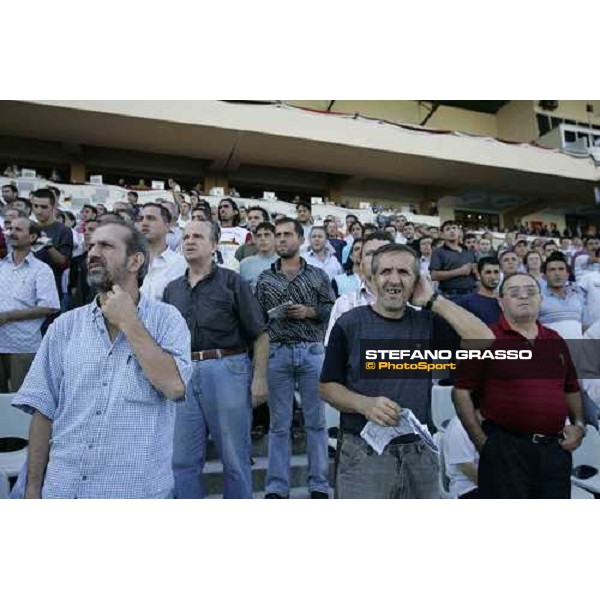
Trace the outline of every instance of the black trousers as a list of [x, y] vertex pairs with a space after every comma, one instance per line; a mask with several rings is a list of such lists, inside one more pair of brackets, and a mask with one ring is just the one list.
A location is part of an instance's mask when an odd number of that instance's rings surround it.
[[561, 447], [557, 439], [539, 443], [535, 443], [529, 439], [512, 433], [487, 421], [482, 425], [489, 438], [481, 451], [478, 472], [479, 497], [490, 499], [522, 499], [527, 498], [550, 499], [569, 499], [571, 488], [572, 454]]

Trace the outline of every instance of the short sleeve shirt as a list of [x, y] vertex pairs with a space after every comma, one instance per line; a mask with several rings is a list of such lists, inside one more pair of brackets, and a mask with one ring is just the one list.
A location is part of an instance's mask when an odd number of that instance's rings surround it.
[[220, 268], [213, 264], [211, 272], [208, 276], [191, 287], [186, 275], [170, 283], [165, 290], [163, 301], [176, 307], [183, 316], [191, 333], [191, 347], [193, 352], [214, 349], [228, 349], [247, 348], [266, 328], [265, 318], [260, 304], [253, 295], [249, 284], [242, 280], [240, 275], [229, 269]]
[[[427, 310], [416, 310], [408, 306], [402, 319], [385, 318], [374, 311], [371, 306], [362, 306], [353, 309], [341, 316], [333, 327], [329, 339], [321, 375], [321, 382], [338, 382], [353, 392], [371, 397], [384, 396], [413, 411], [422, 423], [430, 423], [430, 403], [431, 379], [413, 379], [406, 377], [400, 377], [393, 379], [361, 379], [360, 341], [371, 339], [405, 339], [419, 341], [430, 341], [433, 347], [457, 347], [459, 342], [458, 336], [444, 319]], [[343, 431], [358, 434], [367, 422], [364, 416], [356, 413], [341, 413], [341, 426]]]
[[[449, 271], [457, 269], [467, 264], [476, 263], [475, 254], [470, 250], [463, 248], [459, 251], [451, 248], [446, 244], [444, 244], [433, 251], [430, 264], [430, 271]], [[441, 292], [454, 291], [470, 291], [475, 288], [476, 279], [472, 274], [467, 276], [461, 276], [439, 282], [439, 288]]]
[[[57, 221], [50, 225], [42, 228], [47, 237], [51, 239], [55, 248], [64, 256], [70, 260], [72, 256], [74, 247], [73, 233], [70, 228]], [[35, 257], [48, 265], [51, 269], [54, 275], [59, 296], [62, 296], [62, 287], [61, 280], [64, 269], [56, 265], [50, 256], [50, 250], [47, 248], [43, 248], [35, 253]]]

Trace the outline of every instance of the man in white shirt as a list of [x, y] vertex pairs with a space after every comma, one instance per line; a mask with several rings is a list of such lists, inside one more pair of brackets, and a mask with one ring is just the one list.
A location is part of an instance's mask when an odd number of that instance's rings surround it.
[[150, 251], [150, 265], [140, 290], [143, 295], [154, 300], [162, 300], [164, 290], [170, 282], [184, 275], [188, 266], [184, 257], [170, 249], [167, 244], [167, 237], [171, 216], [168, 210], [164, 205], [156, 203], [146, 203], [142, 208], [137, 226], [147, 240]]
[[431, 280], [429, 268], [431, 257], [433, 250], [433, 239], [429, 236], [424, 236], [419, 239], [419, 245], [418, 252], [420, 256], [419, 260], [420, 264], [420, 272], [421, 276]]
[[579, 356], [579, 362], [577, 366], [577, 370], [581, 385], [595, 403], [600, 409], [600, 319], [590, 326], [584, 333]]
[[310, 236], [310, 248], [302, 255], [307, 263], [320, 268], [324, 270], [331, 281], [338, 275], [344, 272], [335, 254], [327, 245], [327, 237], [325, 228], [321, 226], [313, 226]]
[[178, 205], [174, 202], [164, 199], [157, 202], [166, 208], [169, 214], [170, 220], [168, 226], [168, 230], [166, 238], [166, 244], [174, 252], [180, 253], [181, 249], [182, 231], [178, 225], [179, 211]]
[[449, 480], [449, 491], [453, 498], [465, 499], [478, 498], [477, 491], [478, 486], [477, 479], [479, 455], [476, 449], [465, 430], [459, 418], [455, 416], [450, 421], [443, 434], [442, 445], [446, 476]]
[[[584, 312], [584, 329], [591, 326], [595, 322], [600, 320], [600, 271], [591, 270], [584, 273], [578, 281], [579, 288], [584, 292], [585, 301]], [[594, 260], [600, 263], [600, 248], [595, 253]]]
[[345, 313], [356, 307], [370, 305], [374, 303], [376, 299], [371, 287], [372, 271], [371, 272], [372, 255], [380, 247], [393, 242], [392, 236], [388, 233], [376, 232], [369, 235], [364, 239], [361, 251], [361, 261], [360, 272], [362, 281], [358, 290], [340, 296], [336, 301], [331, 311], [324, 342], [326, 346], [331, 332], [337, 320]]
[[237, 250], [243, 245], [252, 241], [251, 233], [243, 227], [239, 226], [240, 218], [240, 212], [237, 205], [233, 199], [229, 198], [224, 198], [219, 202], [218, 213], [218, 218], [221, 229], [221, 233], [218, 248], [223, 257], [224, 262], [230, 256], [234, 258]]
[[579, 281], [587, 272], [600, 270], [600, 261], [597, 257], [596, 252], [600, 247], [600, 240], [592, 237], [585, 239], [583, 251], [574, 256], [572, 260], [572, 266], [576, 281]]
[[24, 217], [16, 217], [7, 230], [12, 250], [0, 263], [0, 393], [17, 392], [25, 377], [42, 340], [41, 327], [44, 319], [58, 311], [60, 307], [58, 293], [53, 273], [48, 265], [35, 258], [30, 247], [40, 236], [41, 230], [37, 224]]

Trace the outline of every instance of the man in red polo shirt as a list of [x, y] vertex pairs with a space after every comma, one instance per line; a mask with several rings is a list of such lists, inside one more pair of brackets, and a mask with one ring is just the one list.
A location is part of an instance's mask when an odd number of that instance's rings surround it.
[[[579, 446], [585, 431], [580, 393], [575, 370], [566, 343], [557, 333], [538, 323], [541, 300], [539, 283], [529, 274], [511, 274], [501, 284], [499, 301], [503, 312], [497, 324], [490, 327], [497, 338], [491, 349], [532, 350], [531, 360], [486, 360], [470, 361], [456, 380], [454, 398], [457, 412], [468, 434], [480, 453], [478, 476], [480, 498], [570, 498], [572, 459], [571, 452]], [[474, 391], [478, 399], [482, 421], [478, 418], [473, 400]]]

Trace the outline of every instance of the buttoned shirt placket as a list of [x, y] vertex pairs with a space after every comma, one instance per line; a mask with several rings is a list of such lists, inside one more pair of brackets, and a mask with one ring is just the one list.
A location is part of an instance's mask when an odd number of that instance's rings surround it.
[[[95, 455], [105, 442], [103, 435], [112, 392], [112, 381], [116, 370], [115, 366], [118, 360], [122, 358], [124, 347], [121, 342], [123, 334], [120, 330], [113, 342], [111, 342], [106, 324], [100, 308], [95, 306], [92, 315], [96, 332], [101, 340], [104, 353], [97, 358], [103, 362], [101, 381], [101, 396], [94, 398], [95, 405], [90, 414], [90, 420], [87, 430], [86, 440], [84, 438], [81, 459], [79, 485], [84, 485], [95, 473], [95, 467], [101, 466]], [[132, 359], [129, 354], [127, 360]]]

